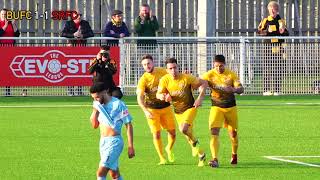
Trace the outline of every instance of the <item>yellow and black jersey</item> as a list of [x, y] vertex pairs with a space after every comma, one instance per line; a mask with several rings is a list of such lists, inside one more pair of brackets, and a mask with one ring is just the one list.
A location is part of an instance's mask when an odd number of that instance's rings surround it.
[[139, 80], [137, 90], [137, 94], [144, 95], [145, 95], [145, 99], [146, 107], [154, 109], [161, 109], [170, 106], [170, 103], [162, 101], [156, 98], [156, 95], [160, 78], [167, 74], [166, 70], [163, 68], [161, 68], [155, 67], [152, 73], [145, 72]]
[[194, 103], [194, 99], [192, 91], [192, 85], [196, 85], [199, 84], [199, 79], [189, 74], [179, 74], [179, 75], [175, 80], [172, 76], [168, 74], [161, 78], [158, 88], [158, 93], [169, 93], [172, 98], [172, 100], [174, 108], [175, 113], [180, 114], [192, 107]]
[[[266, 30], [266, 36], [288, 36], [289, 34], [286, 28], [285, 31], [285, 32], [281, 34], [279, 31], [280, 26], [281, 27], [285, 28], [286, 26], [285, 20], [280, 17], [278, 14], [274, 19], [272, 16], [268, 16], [268, 17], [263, 19], [260, 23], [258, 27], [258, 32], [260, 32]], [[275, 39], [271, 39], [271, 43], [281, 43], [285, 41], [283, 39], [279, 39], [273, 38]], [[268, 30], [269, 29], [273, 32], [269, 32]], [[269, 41], [270, 43], [270, 40]]]
[[236, 102], [235, 98], [234, 93], [227, 93], [219, 89], [221, 87], [228, 87], [226, 86], [238, 87], [242, 86], [237, 75], [229, 69], [225, 69], [225, 70], [222, 74], [218, 73], [215, 69], [213, 69], [203, 74], [202, 79], [208, 81], [209, 86], [211, 89], [211, 96], [212, 106], [217, 106], [223, 108], [227, 108], [231, 107], [236, 106]]

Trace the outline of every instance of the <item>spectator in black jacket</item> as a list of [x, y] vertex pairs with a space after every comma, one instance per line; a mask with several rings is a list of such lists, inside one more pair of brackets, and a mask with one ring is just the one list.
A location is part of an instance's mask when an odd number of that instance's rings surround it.
[[[68, 42], [68, 46], [76, 46], [78, 45], [83, 46], [86, 44], [86, 40], [85, 39], [89, 37], [93, 37], [94, 35], [90, 25], [89, 25], [88, 21], [84, 20], [81, 19], [82, 14], [78, 13], [78, 17], [77, 18], [73, 20], [67, 21], [63, 30], [61, 34], [62, 37], [73, 38], [78, 38], [75, 40], [69, 40]], [[73, 96], [76, 95], [76, 93], [74, 87], [70, 86], [68, 86], [68, 94], [69, 96]], [[83, 90], [82, 86], [78, 86], [77, 92], [77, 95], [83, 95]]]
[[121, 99], [123, 95], [119, 87], [118, 88], [113, 80], [113, 76], [117, 71], [117, 67], [116, 62], [112, 59], [110, 57], [109, 51], [110, 47], [108, 46], [102, 46], [101, 49], [97, 55], [97, 56], [91, 63], [89, 69], [89, 73], [94, 75], [93, 76], [93, 83], [102, 82], [104, 83], [106, 89], [110, 90], [108, 91], [109, 95], [110, 95], [119, 99]]
[[85, 45], [86, 43], [86, 38], [93, 37], [94, 35], [90, 25], [88, 21], [81, 19], [82, 14], [79, 14], [78, 12], [78, 18], [76, 19], [67, 21], [61, 35], [62, 37], [73, 38], [77, 38], [77, 40], [71, 40], [70, 39], [69, 44], [73, 46], [78, 45]]

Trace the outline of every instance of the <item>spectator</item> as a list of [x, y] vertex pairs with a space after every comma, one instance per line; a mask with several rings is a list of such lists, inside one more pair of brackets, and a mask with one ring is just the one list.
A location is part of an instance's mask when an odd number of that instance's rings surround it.
[[[264, 80], [264, 90], [263, 95], [276, 95], [274, 96], [280, 95], [281, 91], [281, 82], [283, 78], [284, 70], [284, 65], [282, 42], [283, 44], [284, 40], [282, 39], [273, 38], [266, 43], [271, 43], [271, 49], [267, 51], [266, 57], [267, 55], [265, 62], [263, 66]], [[279, 4], [275, 1], [271, 1], [268, 5], [269, 16], [261, 21], [258, 27], [258, 34], [265, 36], [288, 36], [289, 34], [286, 28], [285, 22], [279, 15]], [[274, 87], [272, 90], [272, 84]], [[265, 46], [268, 47], [270, 46]]]
[[[126, 25], [123, 21], [123, 12], [119, 10], [114, 10], [112, 13], [111, 21], [109, 21], [106, 25], [104, 32], [104, 36], [107, 37], [121, 38], [130, 36], [130, 34]], [[107, 41], [108, 45], [118, 45], [119, 40], [109, 40]]]
[[113, 80], [113, 76], [117, 71], [117, 67], [116, 62], [112, 59], [110, 57], [109, 46], [102, 46], [101, 49], [97, 55], [97, 56], [91, 63], [89, 69], [89, 73], [94, 75], [93, 76], [93, 83], [102, 82], [104, 83], [106, 89], [108, 89], [108, 94], [119, 99], [121, 99], [123, 95], [120, 88], [116, 86], [115, 82]]
[[[14, 20], [13, 21], [9, 21], [6, 17], [7, 9], [2, 9], [0, 12], [0, 37], [19, 37], [20, 35], [20, 33]], [[11, 39], [2, 39], [4, 40], [0, 40], [0, 45], [3, 46], [12, 46], [15, 44], [15, 40]], [[5, 96], [11, 96], [11, 90], [9, 86], [6, 86], [5, 89]], [[22, 91], [26, 91], [25, 89]]]
[[[94, 35], [90, 25], [88, 21], [84, 20], [81, 19], [82, 15], [83, 14], [78, 13], [78, 17], [76, 19], [67, 21], [61, 35], [62, 37], [73, 38], [73, 39], [68, 41], [68, 46], [75, 46], [79, 45], [82, 46], [86, 45], [86, 41], [85, 39], [89, 37], [93, 37]], [[69, 96], [73, 96], [76, 95], [74, 87], [70, 86], [68, 86], [68, 94]], [[78, 86], [77, 93], [79, 95], [83, 95], [83, 90], [82, 86]], [[77, 39], [75, 40], [74, 40], [75, 37]]]
[[[156, 32], [159, 28], [159, 25], [156, 16], [153, 15], [148, 4], [143, 4], [140, 8], [140, 12], [138, 17], [135, 20], [134, 27], [139, 37], [154, 37], [156, 36]], [[149, 45], [149, 44], [153, 45], [157, 43], [157, 41], [155, 40], [139, 40], [137, 41], [138, 45]]]
[[86, 43], [86, 38], [93, 37], [94, 35], [90, 25], [88, 21], [81, 19], [82, 15], [83, 14], [78, 14], [78, 15], [77, 19], [67, 21], [61, 35], [63, 37], [72, 38], [76, 38], [76, 40], [70, 40], [69, 43], [70, 46], [83, 45], [87, 44]]

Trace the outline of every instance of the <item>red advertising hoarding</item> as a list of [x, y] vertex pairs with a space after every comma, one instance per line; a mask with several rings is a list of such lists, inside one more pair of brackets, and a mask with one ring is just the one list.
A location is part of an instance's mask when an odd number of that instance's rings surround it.
[[[0, 86], [90, 86], [92, 83], [92, 75], [89, 74], [88, 69], [90, 62], [96, 55], [100, 49], [99, 47], [0, 47], [0, 62], [1, 66], [0, 73]], [[114, 79], [117, 85], [119, 84], [119, 65], [120, 53], [118, 47], [110, 47], [110, 57], [115, 60], [118, 65], [118, 69], [117, 74], [114, 75]]]

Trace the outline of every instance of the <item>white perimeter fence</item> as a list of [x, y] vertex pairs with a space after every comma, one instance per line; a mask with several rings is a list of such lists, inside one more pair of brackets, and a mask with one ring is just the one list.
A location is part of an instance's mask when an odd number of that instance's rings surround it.
[[[261, 95], [267, 91], [276, 92], [286, 95], [318, 94], [320, 90], [320, 48], [319, 50], [320, 37], [277, 37], [286, 40], [280, 46], [267, 43], [271, 38], [269, 37], [208, 37], [204, 38], [190, 37], [175, 37], [143, 38], [146, 39], [157, 39], [157, 45], [140, 45], [135, 41], [139, 39], [134, 37], [120, 39], [119, 43], [120, 51], [120, 85], [125, 95], [134, 95], [139, 78], [144, 72], [140, 62], [141, 57], [145, 54], [153, 55], [156, 66], [160, 66], [164, 67], [164, 60], [168, 57], [175, 57], [178, 61], [179, 67], [181, 71], [186, 71], [194, 75], [199, 76], [205, 72], [213, 68], [213, 60], [215, 55], [220, 54], [225, 55], [227, 67], [237, 72], [241, 81], [245, 88], [245, 95]], [[64, 96], [68, 95], [67, 87], [11, 87], [11, 95], [18, 96], [23, 92], [23, 89], [27, 89], [28, 96]], [[25, 37], [23, 38], [17, 38], [20, 42], [19, 46], [65, 46], [65, 38], [47, 38], [39, 37], [29, 38]], [[90, 38], [88, 42], [88, 46], [100, 46], [105, 40], [111, 38]], [[0, 96], [5, 95], [6, 87], [0, 87]], [[84, 94], [75, 92], [75, 94], [88, 95], [88, 87], [83, 88]], [[37, 41], [35, 44], [28, 44], [29, 39]], [[63, 43], [55, 43], [58, 41]]]

